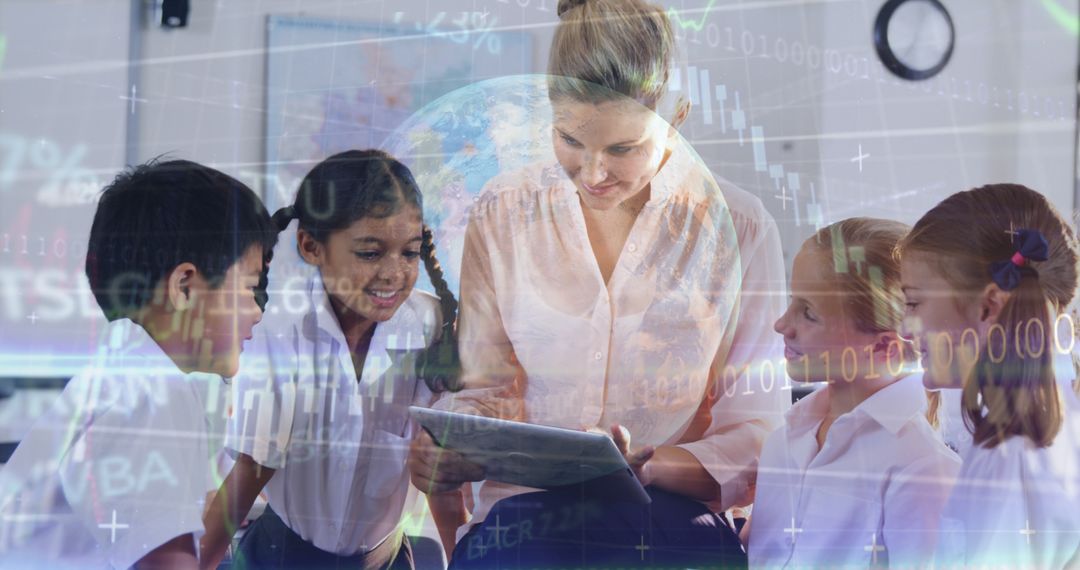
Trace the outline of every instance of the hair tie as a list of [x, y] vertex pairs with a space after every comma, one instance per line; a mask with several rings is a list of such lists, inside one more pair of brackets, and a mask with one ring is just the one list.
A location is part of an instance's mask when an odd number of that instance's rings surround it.
[[284, 230], [292, 220], [298, 217], [295, 207], [291, 205], [280, 208], [280, 209], [275, 212], [271, 218], [273, 224], [277, 227], [279, 232]]
[[1023, 268], [1027, 267], [1030, 261], [1047, 261], [1049, 249], [1047, 240], [1038, 230], [1026, 229], [1020, 229], [1013, 233], [1013, 245], [1016, 251], [1009, 260], [991, 263], [991, 273], [993, 281], [1004, 291], [1011, 291], [1018, 286], [1023, 276]]

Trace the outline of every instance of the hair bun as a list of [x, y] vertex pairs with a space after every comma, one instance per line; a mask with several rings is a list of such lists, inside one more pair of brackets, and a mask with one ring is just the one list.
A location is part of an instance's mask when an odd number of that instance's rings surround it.
[[584, 6], [587, 2], [587, 0], [559, 0], [557, 7], [557, 14], [559, 18], [562, 18], [566, 12], [580, 6]]

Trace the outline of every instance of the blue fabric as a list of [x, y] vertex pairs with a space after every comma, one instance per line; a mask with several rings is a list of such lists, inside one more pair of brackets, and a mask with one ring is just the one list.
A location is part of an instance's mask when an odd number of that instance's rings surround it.
[[651, 487], [646, 489], [654, 501], [649, 505], [594, 500], [580, 488], [530, 493], [507, 498], [496, 503], [484, 521], [473, 526], [456, 546], [450, 565], [450, 569], [537, 568], [747, 568], [746, 556], [737, 537], [723, 518], [711, 512], [701, 502]]
[[[1013, 236], [1013, 244], [1016, 252], [1023, 256], [1026, 261], [1046, 261], [1048, 257], [1048, 243], [1044, 236], [1036, 230], [1020, 229]], [[1010, 257], [1009, 260], [994, 262], [991, 266], [991, 274], [995, 283], [1004, 291], [1011, 291], [1018, 286], [1023, 275], [1023, 266], [1015, 264]]]
[[[321, 550], [291, 530], [268, 505], [265, 512], [249, 526], [238, 544], [231, 567], [238, 570], [251, 569], [362, 569], [365, 565], [365, 555], [342, 556]], [[412, 570], [414, 566], [409, 541], [405, 539], [396, 555], [380, 567], [391, 570]]]

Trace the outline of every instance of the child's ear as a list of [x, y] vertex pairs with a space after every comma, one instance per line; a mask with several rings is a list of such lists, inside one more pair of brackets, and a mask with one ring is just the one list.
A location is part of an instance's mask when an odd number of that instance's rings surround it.
[[195, 282], [198, 277], [198, 271], [194, 264], [188, 262], [184, 262], [175, 267], [168, 275], [165, 284], [165, 301], [177, 312], [188, 310], [194, 306], [195, 300]]
[[875, 356], [882, 358], [888, 357], [899, 363], [903, 357], [904, 341], [898, 333], [893, 331], [885, 331], [887, 332], [878, 333], [872, 350]]
[[323, 264], [325, 253], [325, 247], [309, 233], [302, 229], [299, 229], [297, 235], [297, 243], [299, 252], [302, 258], [309, 264], [319, 267]]
[[997, 323], [1005, 305], [1011, 297], [1011, 293], [1003, 290], [995, 283], [993, 282], [986, 286], [980, 296], [978, 305], [979, 313], [978, 319], [980, 323], [987, 326]]

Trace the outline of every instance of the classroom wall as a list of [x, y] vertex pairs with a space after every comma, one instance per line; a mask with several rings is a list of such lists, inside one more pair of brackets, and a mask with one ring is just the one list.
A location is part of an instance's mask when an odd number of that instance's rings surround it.
[[[450, 0], [410, 2], [318, 0], [254, 0], [242, 3], [218, 3], [193, 8], [189, 28], [180, 31], [148, 27], [141, 32], [143, 52], [148, 61], [140, 80], [150, 102], [143, 106], [139, 132], [139, 158], [144, 159], [168, 152], [215, 164], [254, 186], [264, 190], [263, 174], [265, 113], [266, 20], [272, 14], [302, 15], [374, 23], [396, 21], [402, 25], [429, 25], [438, 19], [441, 29], [453, 30], [452, 21], [463, 13], [472, 13], [486, 8], [500, 28], [515, 29], [525, 26], [536, 40], [535, 46], [548, 45], [556, 19], [549, 0], [533, 0], [534, 5], [549, 11], [528, 12], [517, 5], [528, 0], [477, 2], [473, 0]], [[536, 72], [547, 64], [539, 56], [520, 72]]]
[[[994, 181], [1019, 181], [1046, 193], [1063, 210], [1073, 209], [1075, 95], [1078, 38], [1041, 3], [1004, 0], [955, 0], [946, 3], [958, 32], [952, 61], [941, 75], [924, 83], [894, 79], [879, 62], [871, 41], [871, 29], [882, 0], [830, 0], [734, 2], [675, 0], [663, 3], [676, 10], [673, 20], [688, 57], [681, 81], [688, 93], [690, 70], [696, 75], [699, 100], [683, 131], [713, 170], [759, 196], [778, 221], [789, 260], [801, 241], [822, 224], [853, 215], [889, 216], [912, 224], [925, 209], [955, 191]], [[149, 28], [142, 32], [143, 53], [152, 63], [144, 67], [141, 83], [150, 102], [141, 107], [139, 156], [144, 158], [169, 151], [218, 164], [258, 185], [262, 160], [265, 17], [269, 14], [302, 13], [353, 20], [426, 24], [446, 14], [487, 10], [504, 29], [527, 30], [535, 40], [534, 72], [543, 72], [555, 19], [554, 0], [367, 2], [261, 0], [194, 7], [191, 27], [180, 32]], [[708, 70], [711, 96], [708, 107], [702, 99], [701, 70]], [[745, 128], [735, 129], [735, 109], [743, 109]], [[754, 153], [754, 126], [758, 131], [763, 158]], [[1065, 12], [1077, 13], [1077, 6], [1058, 0]], [[722, 84], [727, 99], [719, 101], [715, 89]]]
[[[957, 31], [957, 45], [949, 66], [935, 79], [918, 84], [895, 79], [884, 70], [871, 46], [871, 25], [882, 0], [757, 0], [753, 1], [671, 0], [672, 16], [687, 55], [677, 84], [684, 94], [696, 93], [695, 108], [682, 130], [714, 172], [758, 196], [778, 222], [789, 261], [803, 239], [821, 225], [851, 215], [886, 216], [912, 223], [927, 208], [954, 191], [993, 181], [1018, 181], [1045, 192], [1062, 210], [1073, 211], [1077, 66], [1076, 5], [1075, 1], [947, 0]], [[305, 14], [336, 19], [447, 29], [463, 13], [483, 12], [498, 24], [495, 29], [529, 33], [534, 57], [521, 65], [521, 72], [543, 72], [555, 23], [554, 0], [301, 0], [194, 1], [188, 28], [168, 31], [141, 19], [130, 37], [132, 2], [125, 0], [6, 0], [0, 4], [0, 31], [5, 47], [0, 70], [0, 241], [0, 362], [4, 374], [54, 375], [72, 372], [101, 320], [83, 282], [77, 241], [87, 235], [94, 194], [129, 157], [139, 162], [163, 154], [211, 163], [264, 191], [266, 22], [270, 14]], [[135, 95], [129, 86], [128, 50], [135, 46]]]
[[63, 376], [81, 366], [93, 332], [105, 322], [88, 291], [83, 269], [87, 236], [96, 195], [100, 189], [124, 164], [127, 122], [131, 111], [128, 77], [129, 28], [131, 5], [128, 0], [5, 0], [0, 3], [0, 376]]
[[[789, 265], [801, 242], [821, 225], [855, 215], [887, 217], [913, 224], [925, 210], [953, 192], [992, 182], [1018, 181], [1045, 193], [1063, 212], [1074, 209], [1075, 128], [1078, 36], [1046, 8], [1049, 2], [1015, 2], [1007, 0], [956, 0], [945, 2], [956, 27], [956, 43], [951, 61], [939, 76], [916, 83], [893, 77], [880, 62], [871, 41], [871, 30], [882, 0], [831, 1], [729, 3], [709, 14], [705, 31], [686, 30], [693, 64], [709, 70], [714, 82], [726, 82], [729, 110], [737, 91], [747, 115], [743, 145], [729, 127], [726, 134], [717, 121], [706, 126], [700, 113], [691, 117], [690, 136], [715, 171], [758, 195], [778, 221]], [[753, 126], [761, 128], [763, 157], [760, 161], [750, 139]], [[1075, 2], [1058, 2], [1074, 19], [1078, 10]]]

